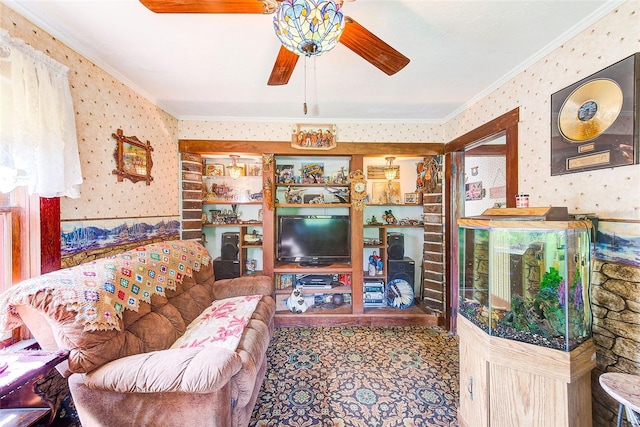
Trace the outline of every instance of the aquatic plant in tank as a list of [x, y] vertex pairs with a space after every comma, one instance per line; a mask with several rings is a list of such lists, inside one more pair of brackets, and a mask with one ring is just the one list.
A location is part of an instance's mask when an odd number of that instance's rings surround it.
[[543, 274], [540, 284], [540, 292], [529, 300], [517, 294], [512, 296], [512, 310], [508, 311], [500, 320], [499, 323], [506, 326], [510, 326], [520, 331], [526, 331], [544, 338], [551, 338], [564, 337], [567, 332], [570, 337], [578, 337], [586, 335], [586, 322], [583, 314], [584, 304], [584, 292], [581, 277], [580, 268], [576, 269], [571, 286], [567, 286], [566, 281], [555, 267], [550, 267], [549, 271]]

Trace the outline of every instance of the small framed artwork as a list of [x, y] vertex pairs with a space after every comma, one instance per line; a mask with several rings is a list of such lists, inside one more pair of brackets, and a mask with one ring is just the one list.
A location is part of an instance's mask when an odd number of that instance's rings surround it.
[[396, 181], [390, 182], [376, 182], [372, 183], [372, 198], [370, 202], [372, 204], [400, 204], [401, 202], [400, 183]]
[[[236, 167], [239, 167], [240, 169], [240, 176], [246, 176], [246, 165], [242, 163], [236, 163]], [[226, 169], [226, 175], [230, 177], [229, 168], [232, 165], [228, 165]]]
[[640, 221], [634, 220], [619, 221], [621, 220], [599, 219], [597, 226], [597, 236], [595, 242], [595, 258], [612, 262], [632, 265], [640, 268], [640, 228]]
[[294, 165], [285, 164], [283, 165], [277, 165], [276, 170], [276, 179], [278, 183], [290, 183], [294, 182]]
[[128, 179], [135, 183], [139, 181], [146, 181], [146, 185], [150, 185], [153, 178], [151, 175], [152, 162], [151, 153], [153, 149], [148, 141], [145, 143], [141, 141], [135, 136], [128, 137], [123, 135], [122, 129], [117, 129], [116, 133], [112, 133], [112, 137], [118, 141], [114, 155], [117, 164], [117, 168], [112, 171], [112, 174], [117, 175], [117, 181], [122, 182], [124, 178]]
[[283, 289], [292, 288], [294, 284], [294, 275], [292, 274], [281, 274], [280, 277], [279, 285], [279, 289]]
[[328, 124], [297, 124], [293, 129], [291, 146], [296, 149], [327, 150], [333, 149], [337, 146], [336, 139], [336, 126]]
[[303, 163], [301, 169], [300, 169], [303, 181], [303, 183], [324, 183], [324, 163], [313, 162], [315, 163]]
[[419, 193], [413, 192], [409, 193], [405, 193], [404, 196], [404, 203], [407, 204], [416, 205], [414, 204], [419, 204]]
[[482, 181], [475, 182], [465, 183], [465, 200], [468, 201], [482, 200], [484, 195]]
[[247, 165], [247, 176], [261, 176], [262, 174], [262, 164], [260, 163], [251, 163]]
[[224, 166], [223, 164], [211, 163], [206, 163], [205, 166], [204, 176], [224, 176], [224, 170], [225, 172]]

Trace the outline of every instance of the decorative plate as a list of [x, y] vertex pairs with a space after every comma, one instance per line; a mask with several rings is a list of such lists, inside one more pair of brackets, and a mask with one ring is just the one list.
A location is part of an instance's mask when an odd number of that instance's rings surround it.
[[404, 279], [394, 279], [389, 282], [386, 287], [386, 294], [388, 306], [399, 308], [408, 308], [413, 304], [414, 298], [414, 291], [412, 286]]

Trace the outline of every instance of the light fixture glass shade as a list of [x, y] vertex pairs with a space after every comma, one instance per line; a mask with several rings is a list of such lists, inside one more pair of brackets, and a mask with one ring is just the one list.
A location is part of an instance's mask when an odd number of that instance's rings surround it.
[[386, 158], [387, 162], [387, 166], [386, 164], [383, 170], [386, 179], [390, 181], [396, 178], [396, 170], [397, 168], [393, 165], [393, 161], [396, 157], [388, 157]]
[[232, 179], [236, 179], [241, 176], [242, 169], [241, 167], [237, 165], [236, 161], [239, 156], [235, 155], [230, 156], [232, 159], [232, 165], [227, 168], [228, 170], [229, 175]]
[[299, 55], [310, 56], [319, 55], [330, 50], [335, 47], [344, 29], [345, 24], [343, 15], [340, 11], [340, 6], [333, 0], [284, 0], [279, 4], [274, 17], [274, 28], [277, 36], [287, 49]]

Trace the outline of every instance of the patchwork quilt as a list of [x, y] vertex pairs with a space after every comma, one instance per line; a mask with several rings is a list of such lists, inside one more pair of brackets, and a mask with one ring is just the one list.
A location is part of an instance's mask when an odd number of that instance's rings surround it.
[[164, 295], [167, 289], [172, 290], [188, 276], [210, 262], [210, 256], [207, 251], [198, 241], [166, 241], [143, 246], [120, 254], [77, 266], [52, 272], [41, 276], [26, 280], [10, 288], [0, 296], [0, 330], [9, 330], [23, 324], [14, 307], [27, 302], [29, 297], [41, 291], [51, 294], [54, 307], [63, 306], [67, 310], [77, 312], [76, 321], [83, 323], [85, 331], [120, 329], [120, 320], [124, 309], [138, 311], [140, 301], [149, 302], [153, 294]]

